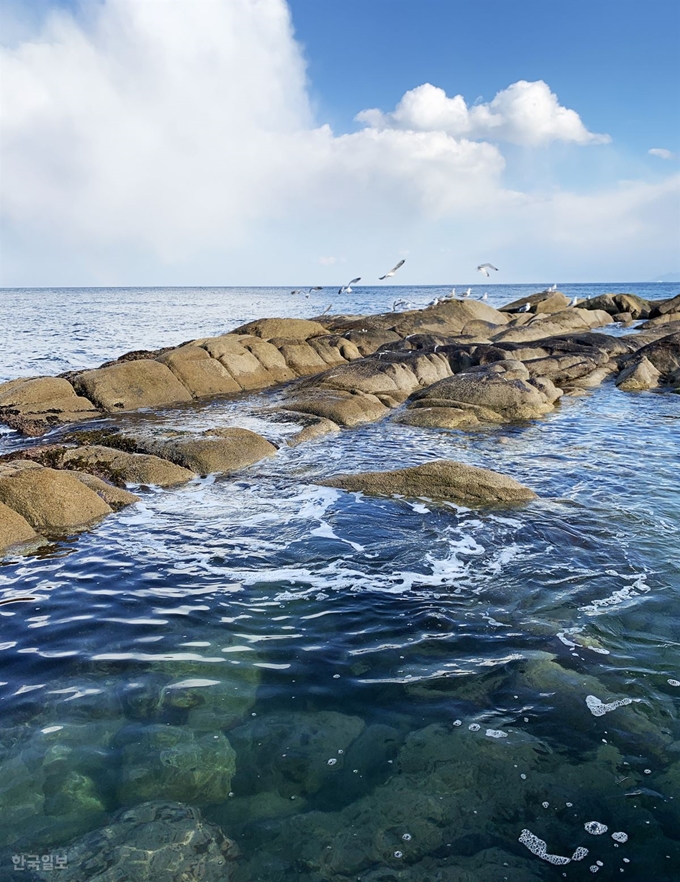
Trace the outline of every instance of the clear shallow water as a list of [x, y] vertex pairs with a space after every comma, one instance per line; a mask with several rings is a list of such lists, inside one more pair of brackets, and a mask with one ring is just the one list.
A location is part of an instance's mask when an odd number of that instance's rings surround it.
[[[680, 409], [677, 395], [623, 394], [607, 383], [591, 395], [570, 399], [540, 423], [470, 433], [420, 430], [386, 421], [286, 450], [229, 480], [198, 480], [180, 490], [145, 492], [141, 503], [107, 519], [91, 532], [0, 566], [1, 599], [34, 598], [0, 606], [1, 797], [7, 853], [58, 850], [74, 836], [100, 826], [118, 806], [156, 795], [196, 804], [242, 848], [238, 880], [458, 880], [463, 869], [479, 880], [574, 878], [596, 878], [677, 879], [680, 865], [680, 618], [680, 501], [677, 491]], [[313, 479], [333, 472], [414, 465], [440, 456], [504, 471], [535, 489], [541, 499], [522, 509], [484, 513], [418, 500], [371, 499], [316, 486]], [[201, 427], [235, 424], [256, 428], [280, 443], [291, 428], [265, 421], [276, 392], [216, 405], [200, 411]], [[547, 843], [545, 854], [571, 857], [580, 846], [590, 853], [567, 864], [549, 863], [525, 830]], [[153, 425], [196, 426], [197, 413], [159, 414]], [[158, 345], [221, 329], [187, 325]], [[128, 340], [110, 352], [92, 347], [92, 364], [141, 344]], [[270, 294], [258, 314], [284, 314], [285, 303]], [[160, 762], [159, 729], [178, 741]], [[592, 820], [609, 827], [598, 836], [584, 828]], [[196, 773], [177, 777], [175, 762]]]

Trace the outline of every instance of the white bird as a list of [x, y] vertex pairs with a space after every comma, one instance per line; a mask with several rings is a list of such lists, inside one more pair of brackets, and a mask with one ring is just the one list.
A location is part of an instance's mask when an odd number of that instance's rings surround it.
[[394, 312], [401, 308], [412, 308], [413, 304], [405, 299], [396, 299], [393, 303], [392, 307], [392, 311]]
[[569, 305], [572, 306], [576, 306], [579, 301], [579, 298], [576, 296], [574, 296]]
[[329, 304], [321, 314], [322, 316], [326, 314], [331, 310], [332, 306], [332, 304]]
[[379, 280], [383, 280], [391, 277], [395, 275], [395, 274], [405, 262], [405, 259], [401, 259], [391, 270], [384, 275], [378, 278]]
[[302, 291], [298, 289], [295, 289], [290, 292], [291, 295], [296, 295], [300, 293], [302, 293]]
[[522, 312], [529, 312], [531, 308], [531, 303], [527, 302], [517, 311]]
[[308, 293], [314, 292], [318, 291], [323, 290], [323, 286], [313, 286], [308, 289]]
[[487, 277], [490, 275], [489, 270], [498, 271], [498, 268], [489, 263], [485, 263], [478, 266], [477, 271], [481, 272]]
[[471, 289], [470, 287], [464, 292], [463, 292], [461, 296], [464, 298], [466, 298], [470, 296], [471, 294]]
[[347, 285], [341, 287], [338, 292], [340, 294], [346, 293], [350, 293], [352, 289], [351, 286], [361, 280], [361, 277], [357, 277], [349, 281]]
[[429, 307], [435, 306], [437, 305], [441, 302], [440, 298], [435, 298], [426, 305]]
[[482, 294], [481, 300], [485, 301], [488, 300], [488, 292], [484, 292], [483, 296]]
[[555, 291], [557, 291], [557, 285], [556, 283], [552, 285], [548, 290], [552, 292]]

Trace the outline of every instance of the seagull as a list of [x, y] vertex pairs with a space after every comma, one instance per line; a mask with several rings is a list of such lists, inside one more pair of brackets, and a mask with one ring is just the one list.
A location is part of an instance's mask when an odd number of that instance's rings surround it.
[[396, 299], [393, 303], [392, 308], [393, 313], [400, 308], [412, 308], [414, 304], [404, 299]]
[[557, 291], [557, 285], [556, 283], [552, 285], [548, 290], [552, 292]]
[[291, 295], [296, 295], [300, 293], [302, 293], [302, 291], [298, 289], [295, 289], [290, 292]]
[[579, 301], [579, 298], [576, 296], [574, 296], [569, 305], [572, 306], [576, 306]]
[[485, 301], [488, 300], [488, 292], [484, 292], [483, 296], [482, 294], [481, 300]]
[[461, 296], [464, 298], [466, 298], [470, 296], [471, 294], [471, 289], [470, 287], [464, 292], [463, 292]]
[[343, 286], [339, 289], [338, 294], [350, 293], [352, 289], [351, 286], [361, 280], [361, 277], [356, 277], [350, 281], [347, 285]]
[[313, 286], [315, 287], [311, 287], [308, 289], [308, 293], [323, 290], [323, 286]]
[[331, 310], [332, 306], [332, 304], [329, 304], [324, 310], [321, 314], [321, 316], [325, 315]]
[[405, 262], [405, 259], [401, 259], [391, 270], [384, 275], [378, 278], [379, 280], [383, 280], [391, 277], [395, 275], [395, 274]]
[[529, 312], [531, 308], [531, 303], [527, 302], [517, 311], [522, 312]]
[[477, 271], [481, 272], [487, 277], [490, 275], [489, 270], [498, 271], [498, 268], [489, 263], [485, 263], [477, 266]]
[[428, 307], [432, 307], [437, 305], [441, 302], [440, 298], [435, 298], [427, 304]]

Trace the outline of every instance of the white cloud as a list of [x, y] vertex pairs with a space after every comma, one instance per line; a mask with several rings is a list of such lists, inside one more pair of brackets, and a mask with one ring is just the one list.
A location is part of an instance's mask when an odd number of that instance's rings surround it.
[[440, 281], [458, 266], [477, 265], [477, 251], [505, 253], [519, 275], [530, 273], [541, 243], [563, 247], [566, 261], [576, 266], [579, 254], [601, 242], [608, 259], [637, 247], [627, 231], [634, 228], [658, 250], [672, 237], [672, 220], [649, 206], [666, 203], [667, 191], [642, 183], [618, 196], [616, 189], [586, 198], [556, 190], [548, 194], [514, 191], [505, 185], [506, 161], [497, 141], [537, 145], [558, 139], [586, 145], [607, 138], [587, 131], [576, 112], [562, 107], [545, 83], [515, 83], [488, 103], [470, 107], [430, 85], [409, 91], [392, 114], [364, 110], [365, 129], [341, 136], [315, 121], [309, 103], [305, 65], [284, 0], [203, 0], [199, 3], [107, 0], [88, 6], [85, 20], [62, 13], [51, 17], [40, 35], [0, 53], [4, 251], [3, 284], [126, 284], [151, 283], [300, 284], [309, 267], [318, 267], [310, 285], [330, 282], [345, 259], [319, 256], [344, 254], [357, 272], [380, 255], [379, 268], [397, 252], [412, 253], [399, 281]]
[[677, 158], [676, 154], [669, 150], [665, 148], [652, 148], [647, 151], [650, 155], [658, 157], [664, 160], [669, 160]]
[[363, 110], [356, 116], [357, 120], [377, 129], [391, 128], [418, 131], [441, 131], [457, 137], [488, 138], [535, 146], [558, 140], [584, 144], [609, 143], [609, 135], [589, 133], [576, 112], [560, 105], [557, 97], [544, 81], [529, 82], [522, 80], [499, 92], [490, 103], [476, 103], [469, 108], [461, 94], [449, 99], [444, 90], [427, 83], [405, 93], [394, 111], [386, 114], [377, 109]]

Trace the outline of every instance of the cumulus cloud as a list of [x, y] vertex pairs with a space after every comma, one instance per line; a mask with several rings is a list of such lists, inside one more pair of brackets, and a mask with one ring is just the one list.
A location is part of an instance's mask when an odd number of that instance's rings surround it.
[[676, 154], [669, 150], [665, 148], [652, 148], [647, 151], [650, 155], [658, 157], [664, 160], [669, 160], [677, 158]]
[[[2, 122], [2, 222], [6, 232], [4, 284], [135, 283], [143, 267], [146, 280], [180, 283], [179, 266], [193, 282], [277, 283], [309, 266], [329, 280], [344, 259], [318, 256], [375, 254], [378, 247], [438, 255], [442, 262], [473, 251], [478, 240], [528, 256], [545, 236], [568, 229], [561, 241], [575, 252], [579, 233], [578, 213], [593, 214], [593, 204], [558, 193], [517, 192], [505, 184], [506, 164], [500, 141], [538, 146], [557, 139], [582, 144], [602, 142], [606, 137], [588, 132], [575, 111], [562, 107], [545, 83], [516, 82], [489, 102], [469, 106], [429, 84], [407, 92], [394, 112], [362, 111], [363, 130], [339, 135], [316, 121], [310, 107], [305, 63], [285, 0], [218, 0], [150, 2], [105, 0], [85, 6], [77, 18], [63, 11], [50, 16], [39, 34], [0, 51]], [[642, 199], [628, 195], [627, 207], [608, 223], [612, 241], [621, 219], [643, 212], [647, 226], [659, 223]], [[666, 199], [664, 193], [639, 185], [652, 200]], [[589, 243], [603, 236], [602, 224], [588, 232]], [[223, 275], [226, 257], [241, 275]], [[429, 280], [438, 281], [435, 258], [428, 267]], [[665, 241], [666, 227], [654, 241]]]
[[355, 119], [377, 129], [389, 128], [416, 131], [442, 131], [454, 136], [476, 139], [485, 138], [535, 146], [558, 140], [584, 144], [603, 144], [611, 140], [608, 135], [590, 133], [576, 112], [560, 105], [557, 97], [543, 81], [530, 82], [521, 80], [500, 91], [491, 102], [468, 106], [462, 95], [448, 97], [443, 89], [427, 83], [405, 93], [394, 111], [386, 114], [376, 108], [361, 111]]

